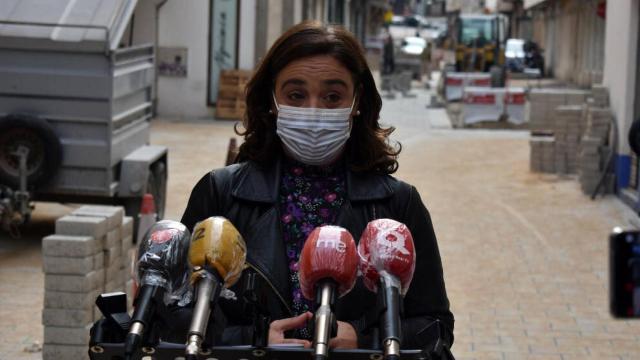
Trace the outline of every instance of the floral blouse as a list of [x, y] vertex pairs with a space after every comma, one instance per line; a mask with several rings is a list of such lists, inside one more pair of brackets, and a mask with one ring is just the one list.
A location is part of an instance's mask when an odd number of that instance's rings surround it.
[[[345, 181], [343, 172], [338, 171], [343, 168], [339, 165], [322, 167], [306, 165], [287, 158], [284, 163], [280, 186], [279, 199], [283, 238], [287, 253], [289, 272], [289, 280], [292, 293], [293, 312], [295, 316], [313, 310], [313, 302], [304, 298], [301, 292], [298, 276], [298, 265], [299, 257], [306, 239], [313, 229], [324, 224], [334, 224], [339, 210], [344, 201], [345, 193]], [[307, 328], [297, 330], [296, 338], [311, 339], [311, 335]]]

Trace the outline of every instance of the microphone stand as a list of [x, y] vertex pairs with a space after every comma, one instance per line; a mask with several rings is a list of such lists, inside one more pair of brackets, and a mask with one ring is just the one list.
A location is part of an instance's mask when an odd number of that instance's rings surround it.
[[316, 293], [316, 305], [317, 307], [315, 312], [314, 327], [315, 328], [313, 350], [314, 348], [314, 359], [319, 360], [323, 360], [328, 359], [329, 353], [329, 340], [337, 335], [337, 322], [334, 309], [336, 301], [336, 284], [334, 280], [329, 279], [325, 279], [318, 282]]
[[247, 270], [244, 281], [243, 288], [244, 309], [246, 314], [250, 314], [253, 326], [252, 345], [259, 349], [264, 348], [268, 346], [268, 335], [271, 318], [268, 310], [266, 304], [267, 299], [264, 293], [262, 284], [256, 272], [252, 270]]
[[194, 267], [194, 275], [200, 278], [197, 283], [197, 295], [191, 323], [188, 333], [185, 353], [187, 360], [193, 360], [198, 358], [198, 353], [205, 335], [211, 311], [216, 302], [219, 297], [222, 287], [223, 282], [219, 277], [216, 271], [212, 269], [205, 269], [201, 267]]
[[[149, 338], [151, 325], [155, 322], [156, 313], [160, 313], [164, 312], [164, 294], [166, 289], [160, 286], [154, 286], [146, 285], [141, 288], [140, 293], [136, 299], [136, 311], [134, 311], [130, 328], [125, 340], [125, 360], [129, 360], [138, 348], [143, 338], [143, 334], [148, 335], [144, 338]], [[137, 310], [139, 309], [148, 309], [143, 313]]]
[[400, 281], [394, 276], [389, 274], [385, 271], [380, 271], [380, 287], [378, 291], [381, 297], [383, 308], [380, 313], [383, 350], [385, 359], [394, 360], [400, 360], [401, 330], [400, 318], [401, 308]]

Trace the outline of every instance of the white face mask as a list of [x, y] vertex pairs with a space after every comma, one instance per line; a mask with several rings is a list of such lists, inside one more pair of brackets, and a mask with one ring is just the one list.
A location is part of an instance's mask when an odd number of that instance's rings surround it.
[[343, 150], [346, 142], [350, 136], [351, 126], [350, 117], [355, 101], [355, 97], [351, 107], [336, 109], [306, 108], [281, 105], [277, 103], [274, 94], [274, 101], [278, 110], [277, 123], [277, 133], [289, 154], [296, 160], [309, 165], [324, 165], [328, 164], [337, 158]]

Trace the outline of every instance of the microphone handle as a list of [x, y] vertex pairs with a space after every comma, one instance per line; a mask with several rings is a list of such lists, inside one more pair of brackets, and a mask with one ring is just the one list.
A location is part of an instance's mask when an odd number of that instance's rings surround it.
[[335, 282], [331, 280], [324, 280], [319, 283], [317, 290], [317, 301], [319, 305], [316, 311], [315, 318], [314, 351], [314, 359], [319, 360], [328, 359], [329, 351], [329, 341], [332, 335], [335, 320], [333, 312], [333, 306], [335, 302]]
[[151, 321], [151, 319], [155, 313], [158, 302], [161, 302], [164, 296], [165, 288], [160, 286], [145, 285], [140, 289], [140, 293], [137, 298], [135, 310], [132, 316], [130, 328], [125, 340], [125, 358], [129, 358], [137, 349], [142, 340], [145, 331]]
[[207, 326], [211, 312], [211, 305], [216, 303], [221, 291], [222, 284], [215, 275], [208, 272], [199, 279], [197, 286], [197, 299], [194, 307], [192, 319], [189, 329], [186, 350], [187, 359], [196, 359], [198, 353], [206, 332]]
[[401, 328], [400, 319], [400, 282], [396, 277], [383, 271], [380, 274], [381, 286], [379, 290], [384, 292], [384, 301], [386, 306], [386, 310], [382, 316], [382, 334], [384, 359], [400, 359]]

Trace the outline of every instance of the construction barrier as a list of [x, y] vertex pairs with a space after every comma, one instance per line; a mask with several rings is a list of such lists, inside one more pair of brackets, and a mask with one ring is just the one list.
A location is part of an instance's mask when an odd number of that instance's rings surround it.
[[490, 87], [491, 83], [490, 73], [473, 73], [451, 72], [447, 72], [445, 80], [445, 96], [447, 101], [461, 100], [463, 96], [463, 91], [465, 87]]
[[512, 87], [514, 88], [508, 88], [504, 96], [504, 102], [505, 112], [508, 116], [508, 122], [518, 125], [525, 123], [525, 113], [526, 93], [524, 88]]
[[497, 88], [475, 87], [465, 87], [463, 90], [463, 125], [471, 124], [488, 121], [495, 122], [499, 121], [503, 115], [507, 115], [508, 122], [518, 125], [525, 123], [524, 110], [526, 99], [525, 89], [521, 88]]
[[464, 92], [463, 101], [464, 105], [463, 110], [463, 124], [466, 125], [482, 122], [491, 121], [498, 121], [503, 113], [504, 108], [503, 101], [505, 90], [504, 88], [465, 87]]

